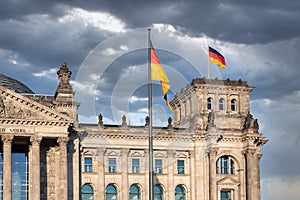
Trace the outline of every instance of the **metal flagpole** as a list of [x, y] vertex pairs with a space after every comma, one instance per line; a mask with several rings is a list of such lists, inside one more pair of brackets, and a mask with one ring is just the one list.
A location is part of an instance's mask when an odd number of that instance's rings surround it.
[[208, 67], [208, 70], [207, 68], [208, 74], [208, 80], [210, 77], [210, 66], [209, 62], [210, 64], [209, 57], [209, 45], [208, 47], [208, 65], [207, 63]]
[[151, 68], [151, 42], [150, 33], [151, 29], [149, 27], [148, 29], [148, 96], [149, 100], [148, 101], [149, 119], [149, 200], [153, 200], [153, 158], [153, 144], [152, 125], [152, 87]]

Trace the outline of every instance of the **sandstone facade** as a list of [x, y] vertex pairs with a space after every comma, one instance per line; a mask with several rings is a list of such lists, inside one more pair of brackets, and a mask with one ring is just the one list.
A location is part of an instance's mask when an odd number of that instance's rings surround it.
[[[125, 115], [121, 125], [103, 125], [103, 115], [99, 115], [98, 124], [81, 124], [77, 120], [77, 110], [79, 105], [74, 98], [74, 92], [69, 82], [71, 73], [64, 62], [58, 72], [59, 84], [54, 95], [38, 95], [30, 93], [19, 93], [10, 88], [0, 86], [0, 133], [2, 144], [1, 159], [2, 199], [70, 199], [117, 199], [122, 200], [137, 199], [148, 200], [149, 182], [148, 117], [144, 126], [129, 126]], [[175, 95], [174, 99], [170, 102], [175, 111], [173, 119], [169, 118], [167, 127], [153, 127], [153, 136], [154, 182], [155, 186], [154, 195], [155, 199], [216, 200], [260, 200], [260, 159], [262, 155], [260, 149], [267, 141], [260, 132], [257, 120], [252, 117], [250, 110], [250, 93], [254, 88], [247, 85], [246, 81], [239, 81], [198, 78]]]

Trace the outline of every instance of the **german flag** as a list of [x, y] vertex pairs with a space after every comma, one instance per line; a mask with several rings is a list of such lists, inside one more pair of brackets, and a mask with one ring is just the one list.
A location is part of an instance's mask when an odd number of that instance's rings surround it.
[[173, 111], [172, 107], [171, 107], [167, 98], [167, 93], [170, 87], [170, 83], [168, 78], [161, 64], [154, 48], [153, 48], [151, 40], [150, 41], [150, 55], [151, 73], [151, 80], [159, 80], [162, 88], [162, 90], [166, 104], [171, 111]]
[[220, 66], [221, 69], [224, 69], [226, 65], [225, 58], [216, 50], [210, 47], [209, 48], [209, 61]]

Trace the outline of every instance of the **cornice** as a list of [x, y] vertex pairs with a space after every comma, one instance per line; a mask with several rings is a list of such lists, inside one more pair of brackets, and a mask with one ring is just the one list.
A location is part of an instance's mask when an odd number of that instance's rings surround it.
[[38, 126], [61, 126], [63, 127], [68, 126], [72, 124], [72, 122], [64, 121], [53, 121], [41, 120], [37, 120], [19, 119], [1, 118], [0, 120], [0, 124], [3, 125], [21, 125]]
[[[148, 140], [148, 135], [141, 135], [135, 134], [137, 135], [129, 134], [105, 134], [99, 133], [101, 134], [95, 133], [89, 133], [88, 136], [88, 138], [96, 138], [115, 139], [134, 140]], [[165, 135], [161, 135], [157, 136], [153, 136], [153, 140], [162, 141], [179, 141], [190, 142], [194, 139], [193, 138], [192, 136], [184, 136], [184, 137], [176, 135], [175, 136]]]

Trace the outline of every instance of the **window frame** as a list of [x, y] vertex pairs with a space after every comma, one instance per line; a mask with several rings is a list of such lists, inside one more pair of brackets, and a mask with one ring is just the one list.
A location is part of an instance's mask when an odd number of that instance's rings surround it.
[[[89, 183], [87, 183], [81, 186], [81, 198], [82, 200], [93, 200], [94, 199], [94, 190], [93, 186]], [[89, 187], [91, 190], [91, 192], [85, 192], [83, 191], [84, 187]], [[88, 198], [84, 198], [83, 195], [90, 195], [93, 197], [92, 199], [91, 198], [90, 196]]]
[[[185, 187], [182, 185], [177, 185], [175, 188], [175, 200], [183, 200], [181, 199], [185, 200], [187, 199], [186, 194], [187, 193]], [[179, 188], [180, 190], [180, 191], [178, 190]]]
[[[164, 200], [164, 190], [161, 184], [156, 184], [155, 186], [154, 184], [153, 193], [154, 199], [159, 200]], [[158, 190], [155, 189], [158, 188]], [[158, 191], [159, 189], [159, 193]]]
[[[117, 173], [117, 159], [115, 158], [108, 158], [108, 162], [107, 160], [108, 164], [108, 173]], [[113, 161], [114, 159], [114, 163], [109, 162], [112, 161]]]
[[[139, 185], [137, 184], [132, 184], [129, 188], [129, 200], [139, 200], [141, 199], [141, 189]], [[132, 188], [137, 189], [137, 192], [132, 190]], [[137, 196], [137, 199], [136, 198]]]
[[230, 107], [231, 111], [237, 111], [237, 100], [235, 99], [231, 99], [230, 103]]
[[212, 110], [213, 109], [212, 102], [212, 98], [210, 97], [208, 98], [207, 99], [207, 110]]
[[235, 161], [232, 157], [227, 155], [222, 155], [224, 156], [221, 156], [217, 159], [216, 164], [216, 173], [219, 174], [230, 174], [234, 175], [235, 173]]
[[[177, 174], [185, 174], [185, 160], [181, 159], [178, 159], [177, 162]], [[182, 165], [179, 164], [183, 163], [182, 164]]]
[[[155, 164], [154, 162], [155, 167], [154, 165], [154, 170], [155, 174], [163, 174], [163, 160], [161, 159], [155, 159]], [[158, 162], [159, 160], [160, 164], [156, 162]]]
[[[115, 199], [110, 198], [112, 197], [108, 198], [108, 195], [112, 196], [110, 195], [114, 195], [116, 196], [116, 200], [117, 200], [118, 198], [118, 189], [115, 184], [109, 183], [111, 184], [108, 184], [105, 188], [105, 200], [115, 200]], [[111, 187], [115, 190], [112, 192], [110, 190], [109, 193], [107, 189], [110, 187]]]
[[224, 109], [225, 99], [224, 98], [220, 98], [219, 101], [219, 107], [218, 105], [219, 109], [220, 110], [226, 110]]
[[[130, 172], [135, 173], [140, 173], [140, 159], [138, 158], [133, 158], [131, 159], [131, 163], [132, 171]], [[137, 161], [137, 164], [134, 164], [134, 161]]]
[[[84, 157], [84, 172], [88, 173], [93, 172], [93, 158], [89, 156], [85, 156], [87, 157]], [[87, 163], [88, 158], [91, 162], [89, 163]]]
[[[227, 189], [221, 189], [220, 192], [220, 200], [233, 200], [232, 195], [233, 197], [233, 190]], [[223, 195], [221, 194], [226, 194], [230, 197], [222, 197]]]

